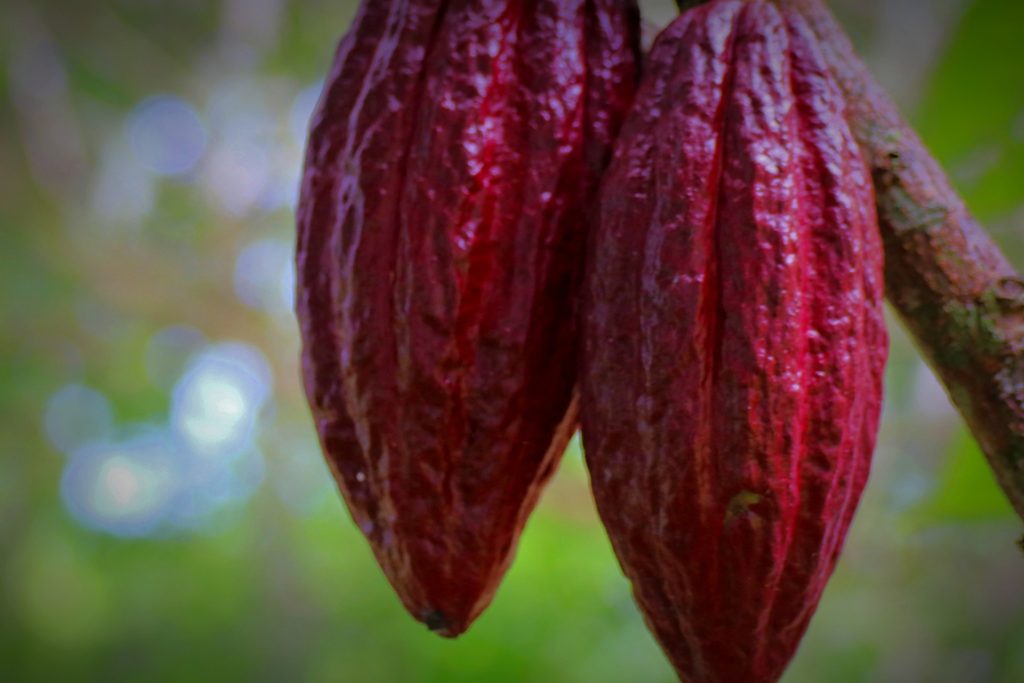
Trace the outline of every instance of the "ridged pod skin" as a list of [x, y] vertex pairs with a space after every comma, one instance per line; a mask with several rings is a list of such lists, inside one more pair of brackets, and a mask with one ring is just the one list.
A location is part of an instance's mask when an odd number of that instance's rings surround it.
[[718, 0], [682, 14], [655, 42], [637, 98], [618, 140], [603, 186], [584, 294], [582, 412], [584, 445], [598, 509], [648, 624], [686, 683], [767, 683], [778, 680], [798, 646], [835, 563], [866, 480], [878, 424], [887, 347], [882, 308], [882, 256], [870, 177], [844, 117], [845, 106], [810, 32], [799, 17], [764, 1]]
[[411, 614], [445, 637], [459, 635], [488, 604], [510, 560], [519, 533], [576, 425], [577, 307], [588, 213], [635, 86], [639, 17], [633, 0], [365, 0], [351, 29], [341, 43], [312, 123], [298, 211], [297, 310], [302, 335], [304, 383], [324, 452], [350, 510], [394, 588]]

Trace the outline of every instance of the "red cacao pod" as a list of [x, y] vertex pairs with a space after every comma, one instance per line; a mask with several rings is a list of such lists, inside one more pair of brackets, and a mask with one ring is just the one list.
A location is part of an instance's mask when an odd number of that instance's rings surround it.
[[647, 622], [686, 683], [767, 683], [778, 679], [794, 653], [831, 574], [868, 474], [879, 416], [887, 343], [882, 310], [882, 251], [877, 228], [871, 179], [844, 117], [845, 105], [807, 26], [799, 17], [765, 1], [718, 0], [683, 14], [655, 41], [637, 97], [620, 135], [603, 186], [584, 293], [582, 415], [584, 445], [599, 512]]
[[576, 424], [577, 306], [587, 209], [634, 90], [639, 16], [633, 0], [366, 0], [340, 47], [312, 123], [298, 213], [297, 310], [302, 335], [304, 382], [324, 451], [349, 508], [395, 590], [412, 615], [447, 637], [461, 634], [488, 603], [509, 562], [518, 535]]

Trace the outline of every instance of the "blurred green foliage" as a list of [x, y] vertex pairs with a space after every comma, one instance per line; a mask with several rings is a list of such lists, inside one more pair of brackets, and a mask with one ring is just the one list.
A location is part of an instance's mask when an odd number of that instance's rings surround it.
[[[516, 561], [489, 612], [459, 641], [441, 641], [404, 614], [320, 466], [298, 382], [296, 329], [286, 306], [291, 209], [304, 117], [355, 3], [320, 0], [25, 0], [0, 7], [0, 284], [4, 331], [0, 346], [0, 658], [5, 682], [58, 680], [448, 682], [668, 682], [675, 679], [639, 618], [592, 507], [578, 445], [572, 449], [523, 537]], [[977, 448], [894, 320], [885, 417], [873, 477], [839, 569], [785, 682], [1018, 682], [1024, 680], [1024, 560], [1014, 542], [1022, 531]], [[875, 72], [895, 93], [968, 200], [1017, 263], [1024, 263], [1024, 7], [1012, 0], [835, 2]], [[192, 456], [188, 480], [166, 499], [166, 466], [181, 466], [181, 438], [222, 445], [245, 436], [215, 472]], [[217, 371], [243, 384], [202, 384], [199, 391], [220, 391], [212, 407], [256, 411], [251, 425], [237, 415], [196, 413], [188, 389]], [[161, 516], [147, 526], [129, 526], [158, 503]], [[666, 17], [668, 3], [647, 2], [645, 8]], [[141, 443], [156, 443], [153, 454], [131, 451]], [[230, 391], [256, 380], [251, 395]]]

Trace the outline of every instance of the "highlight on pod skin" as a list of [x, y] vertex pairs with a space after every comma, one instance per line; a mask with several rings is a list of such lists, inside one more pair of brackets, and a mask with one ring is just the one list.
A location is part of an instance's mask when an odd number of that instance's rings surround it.
[[769, 683], [777, 681], [794, 653], [831, 573], [868, 475], [879, 417], [887, 343], [882, 311], [882, 255], [870, 174], [844, 117], [845, 104], [807, 24], [795, 13], [762, 1], [718, 0], [684, 13], [659, 36], [646, 60], [645, 75], [604, 182], [585, 292], [582, 433], [596, 504], [646, 621], [684, 681]]
[[577, 303], [589, 209], [614, 136], [633, 93], [639, 36], [637, 9], [632, 2], [604, 0], [479, 2], [427, 0], [366, 1], [340, 47], [312, 124], [298, 212], [297, 310], [302, 329], [304, 380], [323, 448], [352, 514], [409, 613], [443, 636], [460, 635], [488, 604], [511, 559], [518, 536], [576, 426]]

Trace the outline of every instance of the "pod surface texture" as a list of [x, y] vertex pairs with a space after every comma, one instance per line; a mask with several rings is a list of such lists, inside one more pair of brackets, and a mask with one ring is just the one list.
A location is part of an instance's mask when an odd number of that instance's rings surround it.
[[844, 117], [845, 104], [822, 59], [816, 40], [800, 17], [762, 0], [717, 0], [683, 14], [659, 36], [645, 63], [644, 77], [604, 180], [584, 291], [582, 417], [584, 445], [597, 507], [647, 623], [686, 683], [770, 683], [779, 679], [799, 644], [836, 562], [869, 472], [880, 411], [887, 340], [883, 317], [883, 262], [871, 178]]
[[589, 209], [635, 86], [639, 28], [634, 2], [606, 0], [365, 0], [339, 49], [312, 122], [297, 217], [297, 314], [300, 322], [304, 383], [323, 449], [351, 513], [401, 600], [413, 616], [447, 637], [461, 634], [488, 604], [509, 563], [519, 533], [576, 425], [577, 309]]

